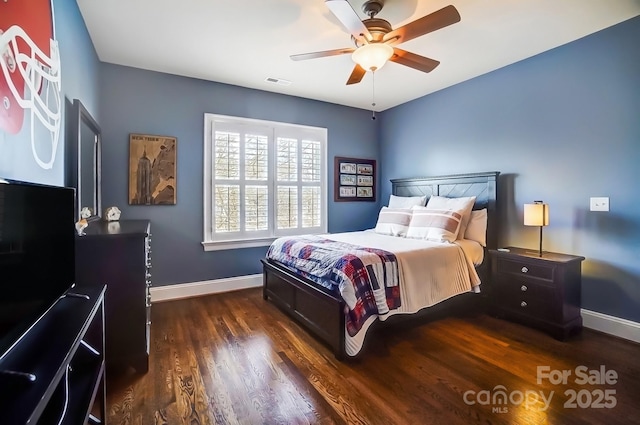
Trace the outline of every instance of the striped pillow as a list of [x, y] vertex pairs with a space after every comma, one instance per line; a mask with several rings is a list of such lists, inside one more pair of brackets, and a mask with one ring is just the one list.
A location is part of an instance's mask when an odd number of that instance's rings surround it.
[[407, 237], [412, 238], [425, 239], [438, 242], [448, 242], [452, 243], [456, 240], [462, 220], [462, 211], [429, 209], [425, 207], [414, 207], [412, 216], [409, 228], [407, 232]]
[[465, 234], [466, 228], [470, 219], [472, 209], [476, 199], [475, 196], [468, 197], [450, 198], [439, 196], [432, 196], [427, 203], [427, 207], [436, 210], [454, 210], [460, 212], [462, 215], [462, 220], [458, 234], [460, 239], [463, 239]]
[[380, 211], [377, 223], [375, 229], [376, 233], [395, 236], [406, 236], [408, 230], [412, 215], [411, 209], [404, 209], [383, 207]]

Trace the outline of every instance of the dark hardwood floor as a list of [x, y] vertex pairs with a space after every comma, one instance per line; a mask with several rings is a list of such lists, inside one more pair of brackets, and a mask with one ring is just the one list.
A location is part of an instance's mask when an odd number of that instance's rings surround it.
[[[414, 424], [623, 424], [640, 423], [640, 345], [586, 329], [567, 342], [556, 341], [544, 333], [482, 314], [459, 314], [419, 323], [409, 321], [377, 329], [361, 359], [339, 363], [332, 353], [261, 296], [261, 288], [222, 294], [154, 304], [149, 372], [145, 376], [108, 370], [107, 397], [108, 424], [119, 424]], [[549, 371], [542, 379], [538, 383], [538, 369]], [[591, 379], [583, 383], [584, 374]]]

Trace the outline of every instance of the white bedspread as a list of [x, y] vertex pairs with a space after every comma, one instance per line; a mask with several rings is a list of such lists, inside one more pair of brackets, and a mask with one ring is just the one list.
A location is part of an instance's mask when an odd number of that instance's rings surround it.
[[482, 262], [483, 250], [482, 246], [475, 242], [466, 240], [453, 243], [441, 243], [422, 240], [383, 235], [370, 231], [362, 231], [322, 235], [327, 238], [356, 245], [381, 249], [394, 253], [398, 259], [399, 267], [401, 300], [402, 304], [400, 308], [378, 317], [370, 317], [357, 335], [351, 337], [345, 331], [345, 347], [347, 355], [354, 356], [361, 350], [368, 327], [378, 318], [384, 320], [394, 314], [410, 314], [462, 293], [471, 291], [479, 292], [480, 280], [474, 265]]

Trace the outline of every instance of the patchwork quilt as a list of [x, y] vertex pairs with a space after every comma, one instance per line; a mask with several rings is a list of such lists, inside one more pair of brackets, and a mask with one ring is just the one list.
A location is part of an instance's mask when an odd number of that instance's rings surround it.
[[299, 274], [327, 288], [339, 291], [345, 302], [346, 325], [348, 334], [354, 337], [362, 327], [368, 317], [385, 314], [401, 306], [400, 295], [398, 261], [394, 254], [380, 249], [357, 246], [348, 243], [331, 240], [318, 235], [306, 235], [288, 238], [280, 238], [273, 242], [267, 253], [267, 258], [274, 260], [294, 270]]

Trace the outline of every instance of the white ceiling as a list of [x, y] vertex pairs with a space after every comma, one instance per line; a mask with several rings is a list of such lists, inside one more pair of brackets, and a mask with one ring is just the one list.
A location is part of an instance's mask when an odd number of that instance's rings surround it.
[[[371, 73], [367, 73], [360, 84], [345, 86], [354, 65], [349, 54], [295, 62], [288, 55], [348, 47], [352, 47], [349, 34], [321, 0], [77, 0], [100, 61], [319, 100], [370, 110], [374, 86]], [[375, 111], [381, 111], [562, 45], [640, 14], [640, 0], [386, 0], [384, 7], [377, 17], [387, 19], [395, 29], [450, 4], [457, 8], [461, 16], [460, 22], [399, 45], [402, 49], [441, 61], [441, 65], [428, 74], [391, 62], [375, 73]], [[361, 7], [364, 0], [349, 0], [354, 10], [365, 20]], [[265, 82], [268, 77], [292, 81], [289, 86]]]

